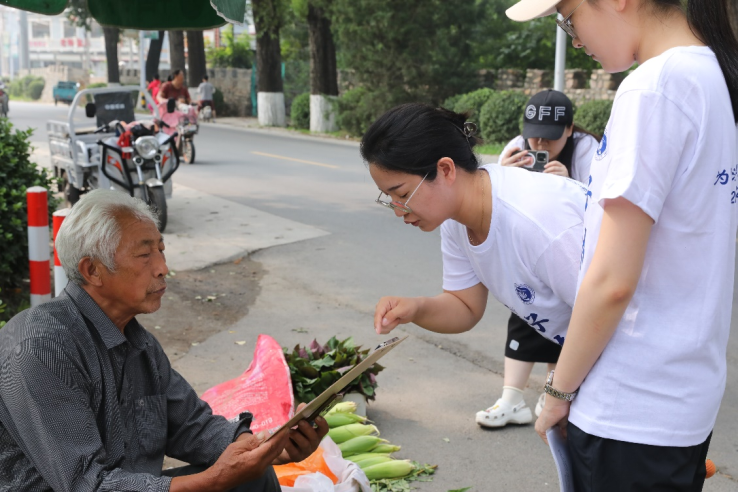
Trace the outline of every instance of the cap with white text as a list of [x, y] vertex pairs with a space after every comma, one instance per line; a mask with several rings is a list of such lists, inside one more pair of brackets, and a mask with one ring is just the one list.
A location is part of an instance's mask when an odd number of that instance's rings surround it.
[[539, 138], [551, 140], [556, 140], [563, 136], [565, 128], [573, 124], [573, 108], [570, 99], [562, 92], [550, 89], [538, 93], [529, 100], [524, 111], [523, 138]]

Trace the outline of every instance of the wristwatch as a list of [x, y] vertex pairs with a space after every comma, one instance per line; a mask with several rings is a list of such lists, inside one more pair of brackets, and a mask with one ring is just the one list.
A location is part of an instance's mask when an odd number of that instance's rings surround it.
[[549, 372], [544, 388], [544, 392], [556, 398], [561, 400], [565, 400], [571, 402], [576, 396], [578, 391], [573, 392], [569, 393], [560, 391], [556, 389], [551, 385], [553, 381], [554, 374], [554, 370]]

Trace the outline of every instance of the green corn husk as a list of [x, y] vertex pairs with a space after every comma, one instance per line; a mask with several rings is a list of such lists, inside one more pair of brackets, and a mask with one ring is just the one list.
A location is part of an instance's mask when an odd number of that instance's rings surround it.
[[414, 470], [414, 466], [408, 460], [394, 460], [370, 466], [363, 469], [368, 479], [372, 480], [400, 478], [409, 475]]
[[336, 428], [350, 424], [357, 423], [364, 423], [367, 421], [365, 417], [359, 416], [352, 413], [337, 412], [328, 414], [324, 418], [327, 422], [330, 428]]
[[402, 448], [399, 446], [387, 443], [380, 443], [369, 452], [376, 453], [393, 453], [398, 451]]
[[391, 459], [390, 454], [382, 453], [374, 453], [369, 452], [343, 457], [347, 460], [351, 461], [355, 463], [371, 458], [383, 456], [381, 457], [390, 457]]
[[344, 458], [348, 456], [368, 452], [373, 448], [380, 443], [387, 443], [387, 441], [383, 440], [376, 436], [365, 436], [359, 436], [350, 439], [338, 445]]
[[367, 467], [395, 460], [390, 457], [385, 455], [379, 455], [375, 457], [370, 457], [357, 462], [355, 462], [361, 469], [365, 469]]
[[329, 410], [327, 414], [338, 413], [336, 412], [351, 413], [355, 413], [357, 409], [357, 403], [350, 401], [345, 401], [336, 404]]
[[379, 435], [379, 431], [375, 425], [365, 425], [358, 423], [354, 423], [331, 429], [329, 429], [328, 434], [333, 441], [337, 444], [341, 444], [353, 438], [369, 435]]

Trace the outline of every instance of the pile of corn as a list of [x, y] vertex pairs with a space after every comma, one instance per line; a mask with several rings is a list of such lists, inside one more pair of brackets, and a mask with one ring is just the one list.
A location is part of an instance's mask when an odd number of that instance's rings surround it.
[[370, 480], [402, 478], [409, 475], [415, 470], [415, 466], [408, 460], [395, 460], [391, 454], [400, 450], [400, 446], [393, 445], [379, 437], [379, 430], [364, 417], [353, 414], [356, 410], [356, 404], [352, 402], [343, 402], [336, 405], [324, 416], [329, 426], [329, 436], [339, 447], [344, 458], [357, 464], [364, 472]]

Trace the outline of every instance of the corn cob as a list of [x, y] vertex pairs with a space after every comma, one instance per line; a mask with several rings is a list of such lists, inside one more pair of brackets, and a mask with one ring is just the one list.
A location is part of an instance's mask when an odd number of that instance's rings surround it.
[[373, 453], [370, 452], [366, 453], [362, 453], [344, 457], [345, 459], [356, 463], [363, 460], [370, 458], [378, 457], [382, 456], [386, 457], [390, 457], [389, 454], [383, 453]]
[[370, 466], [363, 469], [368, 479], [372, 480], [383, 479], [401, 478], [410, 474], [414, 470], [414, 466], [408, 460], [394, 460]]
[[376, 436], [358, 436], [339, 444], [339, 447], [342, 452], [342, 456], [346, 457], [362, 453], [367, 452], [373, 448], [378, 444], [382, 442], [388, 443], [386, 440], [382, 440]]
[[329, 410], [327, 414], [335, 413], [337, 412], [352, 413], [356, 412], [357, 406], [356, 402], [349, 401], [345, 401], [336, 404]]
[[390, 457], [385, 455], [377, 455], [379, 456], [367, 458], [357, 462], [355, 462], [360, 468], [364, 469], [367, 467], [382, 463], [388, 462], [394, 460]]
[[341, 444], [353, 438], [368, 435], [379, 435], [379, 430], [373, 425], [364, 425], [359, 423], [356, 423], [329, 429], [328, 434], [335, 443]]
[[337, 428], [346, 425], [356, 423], [366, 423], [366, 418], [352, 413], [336, 412], [328, 414], [324, 417], [326, 420], [330, 428]]
[[399, 446], [387, 443], [380, 443], [369, 452], [376, 453], [393, 453], [398, 451], [402, 448]]

